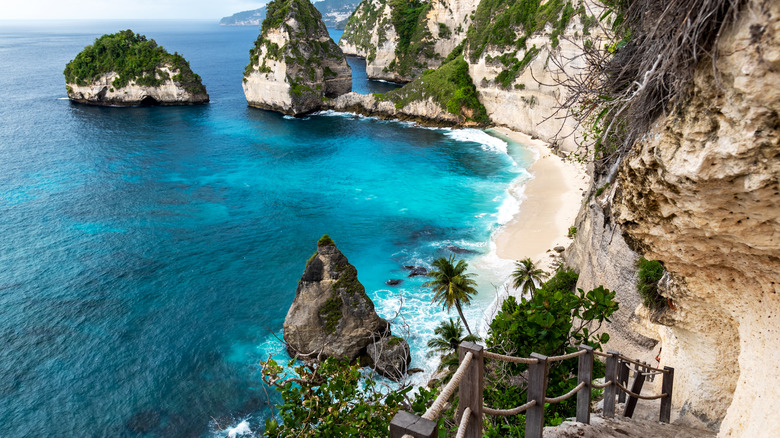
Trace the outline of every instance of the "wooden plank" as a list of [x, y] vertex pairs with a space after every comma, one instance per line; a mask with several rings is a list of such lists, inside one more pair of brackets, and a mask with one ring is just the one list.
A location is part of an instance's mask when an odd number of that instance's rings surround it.
[[[645, 378], [641, 371], [638, 368], [633, 384], [630, 389], [633, 393], [640, 395]], [[638, 399], [635, 397], [629, 395], [626, 404], [623, 416], [631, 418], [633, 415]]]
[[458, 410], [456, 418], [459, 425], [464, 411], [468, 406], [471, 410], [471, 417], [464, 436], [466, 438], [482, 438], [482, 416], [484, 380], [484, 363], [483, 346], [468, 342], [462, 342], [459, 347], [459, 357], [461, 362], [468, 352], [471, 352], [473, 356], [472, 360], [461, 381], [459, 387], [459, 397]]
[[579, 423], [589, 424], [590, 418], [590, 410], [593, 374], [592, 376], [593, 364], [593, 348], [586, 345], [580, 345], [579, 349], [587, 352], [579, 357], [578, 366], [578, 384], [584, 381], [585, 385], [577, 394], [576, 418]]
[[538, 363], [529, 365], [529, 371], [527, 397], [528, 402], [535, 400], [537, 404], [526, 411], [526, 438], [542, 438], [542, 434], [544, 421], [544, 408], [547, 385], [547, 356], [536, 353], [532, 353], [530, 357], [538, 359]]
[[[618, 380], [622, 386], [627, 386], [628, 381], [630, 369], [627, 363], [621, 360], [619, 363], [618, 372]], [[624, 403], [626, 399], [626, 393], [622, 391], [618, 391], [618, 403]]]
[[659, 422], [669, 423], [670, 421], [672, 402], [674, 372], [674, 368], [668, 367], [663, 367], [666, 372], [663, 376], [662, 387], [661, 393], [667, 394], [667, 396], [661, 399]]
[[437, 422], [430, 421], [404, 411], [398, 411], [391, 421], [390, 426], [390, 438], [401, 438], [405, 435], [410, 435], [416, 438], [438, 438], [438, 433]]
[[613, 384], [604, 389], [603, 415], [608, 418], [614, 417], [615, 411], [615, 399], [617, 392], [617, 385], [614, 383], [618, 381], [617, 375], [619, 358], [618, 359], [619, 353], [614, 351], [608, 351], [609, 356], [606, 361], [605, 382], [613, 381]]

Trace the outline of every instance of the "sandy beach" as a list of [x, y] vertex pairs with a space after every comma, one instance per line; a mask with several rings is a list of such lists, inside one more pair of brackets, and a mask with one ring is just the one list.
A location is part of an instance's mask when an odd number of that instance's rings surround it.
[[503, 259], [517, 260], [529, 257], [547, 272], [551, 272], [552, 248], [560, 245], [566, 247], [572, 242], [567, 236], [569, 227], [573, 225], [590, 180], [583, 165], [564, 160], [553, 153], [546, 143], [522, 133], [499, 127], [492, 130], [516, 142], [536, 150], [540, 158], [528, 169], [533, 178], [527, 183], [519, 212], [496, 234], [497, 255]]

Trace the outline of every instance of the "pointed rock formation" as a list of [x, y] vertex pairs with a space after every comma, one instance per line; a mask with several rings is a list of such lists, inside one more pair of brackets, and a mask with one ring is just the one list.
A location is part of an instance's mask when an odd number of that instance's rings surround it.
[[290, 115], [310, 113], [321, 108], [324, 99], [337, 97], [351, 91], [352, 75], [343, 53], [330, 37], [318, 11], [308, 0], [275, 0], [267, 5], [267, 14], [254, 48], [250, 50], [250, 62], [244, 71], [243, 87], [247, 101], [250, 106], [278, 111]]
[[295, 298], [289, 310], [284, 323], [284, 337], [291, 355], [311, 359], [333, 357], [354, 360], [366, 354], [367, 347], [384, 336], [390, 336], [389, 323], [378, 316], [374, 309], [374, 304], [366, 294], [363, 285], [357, 280], [357, 271], [326, 234], [319, 240], [317, 251], [308, 262], [297, 289]]
[[145, 36], [126, 30], [113, 34], [103, 35], [77, 55], [75, 59], [68, 63], [64, 71], [68, 97], [75, 102], [97, 105], [126, 106], [143, 105], [185, 105], [206, 103], [210, 100], [199, 76], [192, 72], [188, 62], [178, 53], [170, 54], [153, 40], [148, 40]]

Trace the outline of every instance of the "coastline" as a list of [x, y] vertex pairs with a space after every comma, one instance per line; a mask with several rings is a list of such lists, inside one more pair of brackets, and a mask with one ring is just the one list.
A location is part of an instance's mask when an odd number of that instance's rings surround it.
[[498, 230], [493, 238], [496, 244], [496, 251], [499, 258], [507, 260], [519, 260], [528, 257], [549, 274], [552, 270], [552, 254], [557, 254], [552, 249], [557, 246], [568, 247], [572, 240], [567, 237], [569, 227], [573, 225], [590, 181], [584, 165], [564, 160], [553, 153], [548, 144], [541, 140], [532, 138], [525, 134], [502, 127], [496, 127], [491, 130], [535, 151], [539, 157], [528, 170], [532, 177], [525, 185], [519, 210], [512, 219]]

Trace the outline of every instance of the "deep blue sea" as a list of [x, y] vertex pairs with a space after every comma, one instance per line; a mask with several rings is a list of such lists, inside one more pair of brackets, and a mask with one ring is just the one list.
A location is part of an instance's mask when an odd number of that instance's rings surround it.
[[[414, 353], [412, 366], [432, 371], [437, 363], [425, 357], [424, 347], [437, 323], [448, 316], [432, 300], [423, 278], [407, 279], [402, 265], [429, 265], [435, 257], [450, 255], [449, 244], [475, 252], [466, 256], [480, 283], [480, 294], [466, 313], [472, 327], [479, 326], [496, 290], [511, 270], [511, 263], [496, 258], [490, 235], [517, 210], [518, 203], [508, 190], [528, 175], [523, 170], [535, 157], [523, 147], [478, 130], [440, 130], [331, 112], [297, 119], [247, 107], [242, 88], [242, 72], [259, 29], [224, 27], [205, 22], [0, 22], [0, 297], [0, 437], [185, 437], [222, 436], [245, 429], [259, 434], [269, 413], [267, 395], [259, 379], [258, 363], [272, 353], [278, 360], [288, 357], [277, 338], [305, 264], [321, 235], [327, 232], [356, 267], [381, 316], [394, 319], [393, 331], [408, 337]], [[186, 56], [209, 90], [211, 104], [188, 107], [104, 108], [72, 104], [65, 98], [64, 65], [99, 35], [128, 28]], [[350, 58], [355, 78], [354, 90], [365, 93], [390, 90], [394, 85], [366, 80], [363, 61]], [[399, 287], [384, 286], [389, 278], [405, 279]]]

